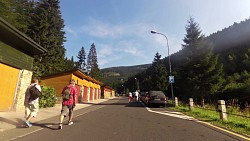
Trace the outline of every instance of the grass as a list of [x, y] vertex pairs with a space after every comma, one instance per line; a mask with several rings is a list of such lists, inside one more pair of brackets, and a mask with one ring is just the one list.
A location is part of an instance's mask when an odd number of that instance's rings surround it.
[[[214, 109], [214, 110], [203, 108], [198, 107], [194, 107], [194, 111], [190, 111], [188, 106], [182, 105], [177, 106], [179, 107], [173, 107], [174, 110], [181, 112], [185, 114], [193, 117], [202, 121], [208, 122], [214, 125], [231, 130], [232, 131], [240, 133], [245, 135], [250, 136], [250, 120], [249, 113], [247, 114], [241, 113], [237, 111], [237, 115], [239, 114], [244, 116], [237, 116], [231, 112], [236, 111], [231, 109], [228, 111], [230, 111], [228, 115], [227, 113], [227, 120], [225, 121], [221, 120], [218, 112]], [[245, 116], [247, 117], [244, 117]]]

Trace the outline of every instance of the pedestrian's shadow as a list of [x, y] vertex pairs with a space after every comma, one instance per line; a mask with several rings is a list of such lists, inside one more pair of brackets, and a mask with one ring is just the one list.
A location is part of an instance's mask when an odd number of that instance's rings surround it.
[[3, 122], [8, 123], [6, 124], [10, 124], [16, 126], [16, 128], [24, 128], [25, 127], [24, 122], [23, 120], [16, 118], [14, 122], [14, 120], [10, 120], [2, 117], [0, 117], [0, 121]]
[[59, 130], [57, 128], [53, 128], [54, 125], [59, 125], [56, 123], [32, 123], [33, 126], [39, 126], [39, 127], [48, 129], [53, 130]]

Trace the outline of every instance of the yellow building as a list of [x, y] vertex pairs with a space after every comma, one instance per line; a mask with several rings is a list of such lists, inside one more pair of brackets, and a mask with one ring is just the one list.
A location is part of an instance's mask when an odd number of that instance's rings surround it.
[[30, 84], [32, 76], [32, 71], [34, 56], [35, 55], [41, 54], [47, 51], [39, 45], [24, 34], [11, 25], [2, 18], [0, 16], [0, 79], [1, 77], [0, 86], [1, 91], [0, 94], [0, 111], [23, 110], [24, 106], [23, 104], [24, 100], [24, 94], [27, 88]]
[[104, 98], [108, 98], [116, 96], [115, 95], [115, 90], [108, 86], [104, 85], [103, 87], [102, 85], [101, 92], [101, 97]]
[[[78, 69], [74, 69], [76, 70], [72, 70], [64, 72], [51, 75], [43, 76], [41, 79], [41, 84], [49, 86], [54, 87], [58, 98], [61, 99], [61, 94], [64, 87], [69, 84], [69, 80], [72, 79], [74, 79], [76, 83], [76, 85], [78, 92], [76, 99], [76, 101], [81, 102], [86, 101], [90, 101], [98, 99], [102, 98], [101, 97], [101, 87], [103, 84], [103, 83], [92, 78], [85, 74], [80, 70]], [[60, 102], [60, 101], [61, 100], [57, 101]]]

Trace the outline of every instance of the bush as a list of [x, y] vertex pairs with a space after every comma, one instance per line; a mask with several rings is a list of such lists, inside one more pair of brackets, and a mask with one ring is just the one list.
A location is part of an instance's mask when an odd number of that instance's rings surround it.
[[41, 86], [42, 90], [42, 95], [40, 95], [39, 100], [39, 107], [42, 108], [50, 107], [54, 107], [56, 102], [56, 93], [54, 88], [49, 86]]

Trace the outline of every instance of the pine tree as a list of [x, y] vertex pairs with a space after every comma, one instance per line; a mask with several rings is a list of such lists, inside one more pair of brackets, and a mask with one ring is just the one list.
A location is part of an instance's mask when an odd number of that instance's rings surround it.
[[29, 31], [29, 24], [30, 26], [33, 22], [31, 18], [29, 17], [34, 14], [34, 10], [35, 2], [30, 0], [15, 0], [16, 4], [16, 8], [15, 10], [17, 17], [16, 22], [19, 23], [20, 26], [18, 27], [17, 28], [25, 34], [27, 34]]
[[91, 46], [88, 56], [87, 61], [87, 72], [90, 73], [92, 68], [93, 68], [95, 63], [97, 64], [97, 56], [96, 49], [94, 44], [94, 42]]
[[73, 56], [72, 55], [71, 59], [68, 59], [66, 56], [64, 63], [65, 61], [64, 65], [65, 71], [69, 70], [73, 70], [73, 69], [77, 68], [75, 64]]
[[223, 76], [223, 68], [222, 64], [218, 63], [218, 56], [214, 55], [213, 51], [212, 53], [212, 48], [210, 44], [204, 41], [203, 41], [198, 44], [197, 52], [201, 52], [198, 54], [193, 56], [192, 61], [189, 62], [188, 66], [188, 70], [185, 71], [189, 74], [188, 75], [189, 82], [192, 86], [192, 91], [191, 91], [195, 97], [200, 99], [203, 107], [204, 103], [204, 98], [221, 90], [222, 90], [222, 85], [224, 81]]
[[[179, 93], [179, 97], [190, 98], [186, 96], [192, 96], [194, 90], [192, 90], [193, 86], [190, 82], [189, 84], [190, 79], [189, 72], [186, 71], [189, 70], [191, 71], [192, 69], [189, 64], [192, 58], [193, 54], [195, 54], [195, 51], [197, 47], [197, 43], [203, 39], [204, 35], [201, 34], [202, 31], [201, 31], [199, 26], [198, 23], [196, 23], [192, 17], [190, 17], [185, 28], [186, 29], [186, 33], [184, 38], [183, 40], [185, 44], [182, 44], [183, 49], [182, 50], [182, 64], [180, 64], [179, 68], [175, 69], [177, 70], [177, 78], [175, 79], [179, 80], [178, 83], [175, 83], [176, 91], [178, 96], [178, 91]], [[185, 95], [182, 94], [185, 93]]]
[[167, 90], [168, 83], [167, 82], [167, 70], [161, 59], [161, 55], [157, 52], [155, 56], [154, 60], [152, 64], [151, 73], [150, 71], [151, 77], [151, 90], [158, 90], [163, 91]]
[[202, 32], [199, 26], [199, 24], [194, 21], [194, 18], [190, 17], [188, 21], [187, 21], [188, 23], [185, 28], [186, 30], [186, 34], [183, 40], [185, 44], [181, 45], [184, 47], [182, 48], [188, 48], [190, 47], [198, 41], [202, 40], [204, 37], [204, 35], [200, 33], [202, 33]]
[[38, 75], [50, 74], [58, 72], [65, 71], [66, 69], [64, 65], [65, 63], [65, 49], [63, 46], [63, 42], [65, 41], [65, 37], [64, 36], [65, 32], [63, 31], [64, 23], [63, 19], [61, 17], [60, 7], [59, 4], [59, 0], [39, 0], [36, 5], [36, 8], [35, 13], [32, 18], [33, 22], [34, 21], [33, 25], [30, 25], [31, 32], [29, 34], [30, 38], [31, 37], [38, 43], [48, 51], [47, 54], [44, 54], [35, 56], [34, 67], [34, 74], [40, 76]]
[[86, 55], [84, 47], [82, 47], [80, 51], [79, 50], [77, 58], [80, 59], [75, 63], [77, 64], [77, 68], [82, 70], [85, 71], [86, 71]]
[[16, 16], [13, 10], [14, 9], [16, 5], [15, 4], [15, 0], [1, 0], [0, 3], [0, 16], [11, 24], [16, 27], [14, 23], [15, 23], [16, 17]]
[[89, 75], [93, 78], [98, 79], [96, 80], [101, 80], [102, 78], [102, 77], [98, 64], [97, 57], [96, 48], [94, 44], [94, 42], [91, 46], [88, 56], [87, 61], [87, 71]]
[[204, 101], [204, 98], [219, 91], [224, 81], [222, 78], [223, 72], [223, 67], [218, 61], [218, 56], [214, 55], [212, 51], [213, 46], [204, 40], [204, 35], [201, 34], [201, 30], [196, 22], [194, 22], [193, 18], [190, 18], [186, 27], [186, 32], [187, 32], [186, 36], [183, 41], [184, 41], [185, 45], [183, 45], [183, 52], [185, 53], [185, 57], [184, 62], [181, 66], [178, 72], [178, 80], [182, 80], [180, 82], [176, 83], [178, 91], [184, 93], [183, 97], [187, 98], [191, 97], [195, 98], [199, 98], [203, 105]]
[[28, 29], [28, 24], [29, 26], [32, 22], [30, 15], [32, 15], [34, 11], [34, 2], [30, 0], [3, 0], [1, 1], [0, 2], [0, 17], [4, 18], [7, 21], [13, 26], [22, 32], [26, 34]]
[[97, 63], [94, 63], [91, 70], [89, 75], [93, 78], [100, 81], [102, 80], [102, 76], [98, 65]]

